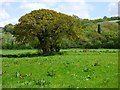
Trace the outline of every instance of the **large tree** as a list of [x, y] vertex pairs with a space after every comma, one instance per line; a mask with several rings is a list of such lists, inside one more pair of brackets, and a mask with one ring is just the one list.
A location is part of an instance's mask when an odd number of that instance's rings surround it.
[[69, 38], [72, 39], [76, 37], [77, 37], [76, 28], [75, 26], [76, 22], [75, 18], [72, 18], [74, 17], [62, 13], [47, 9], [38, 9], [40, 10], [35, 10], [23, 16], [19, 19], [19, 23], [15, 25], [15, 30], [14, 28], [15, 34], [17, 41], [24, 43], [28, 43], [37, 39], [40, 50], [41, 48], [43, 52], [43, 54], [48, 54], [52, 52], [58, 52], [60, 49], [62, 39], [64, 36]]

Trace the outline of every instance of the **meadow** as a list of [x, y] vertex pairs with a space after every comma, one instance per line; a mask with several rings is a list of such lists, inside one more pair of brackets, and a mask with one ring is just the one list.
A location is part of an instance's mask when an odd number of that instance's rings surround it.
[[2, 62], [2, 87], [5, 88], [118, 88], [118, 50], [116, 49], [62, 49], [59, 54], [47, 56], [38, 55], [36, 54], [37, 50], [33, 49], [35, 50], [2, 50], [2, 53], [0, 53], [1, 54], [3, 55]]

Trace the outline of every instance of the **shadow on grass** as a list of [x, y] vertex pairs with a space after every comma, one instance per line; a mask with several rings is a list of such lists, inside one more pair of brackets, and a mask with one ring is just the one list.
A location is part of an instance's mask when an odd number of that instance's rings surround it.
[[3, 55], [5, 54], [0, 54], [1, 57], [12, 58], [16, 58], [29, 57], [33, 57], [44, 56], [48, 56], [61, 55], [65, 53], [62, 52], [58, 52], [60, 53], [52, 53], [48, 55], [46, 55], [39, 53], [31, 53], [19, 54], [13, 54], [15, 55], [11, 54], [9, 54]]

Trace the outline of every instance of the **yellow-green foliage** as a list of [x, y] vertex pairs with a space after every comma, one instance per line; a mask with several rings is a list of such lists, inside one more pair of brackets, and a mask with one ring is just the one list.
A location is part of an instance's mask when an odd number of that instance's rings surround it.
[[31, 41], [35, 42], [35, 38], [37, 38], [39, 42], [38, 43], [40, 48], [42, 49], [44, 54], [47, 54], [60, 48], [61, 40], [64, 36], [68, 36], [70, 38], [74, 38], [78, 35], [76, 35], [76, 29], [74, 29], [76, 22], [75, 24], [75, 19], [71, 16], [65, 14], [59, 13], [53, 10], [45, 9], [38, 9], [40, 10], [35, 10], [23, 16], [19, 19], [19, 23], [15, 25], [15, 30], [14, 28], [15, 36], [17, 41], [25, 43]]

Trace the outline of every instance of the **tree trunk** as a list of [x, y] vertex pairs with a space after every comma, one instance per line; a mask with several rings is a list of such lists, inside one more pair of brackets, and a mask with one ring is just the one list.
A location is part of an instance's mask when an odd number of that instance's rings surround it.
[[50, 53], [51, 52], [47, 49], [45, 48], [41, 49], [43, 50], [43, 55], [49, 55]]
[[42, 49], [43, 53], [43, 55], [47, 55], [51, 54], [55, 52], [59, 52], [60, 51], [60, 47], [57, 45], [55, 45], [50, 43], [43, 39], [45, 38], [41, 37], [38, 33], [37, 36], [37, 37], [40, 43], [40, 48]]
[[101, 28], [99, 23], [98, 26], [98, 33], [101, 34]]
[[59, 52], [60, 50], [60, 48], [56, 48], [56, 52]]
[[51, 53], [54, 53], [55, 51], [54, 45], [51, 45], [50, 50]]
[[38, 34], [37, 33], [37, 37], [40, 43], [40, 48], [42, 49], [43, 53], [43, 55], [49, 55], [50, 53], [50, 49], [48, 45], [47, 44], [46, 42], [45, 44], [44, 38]]

